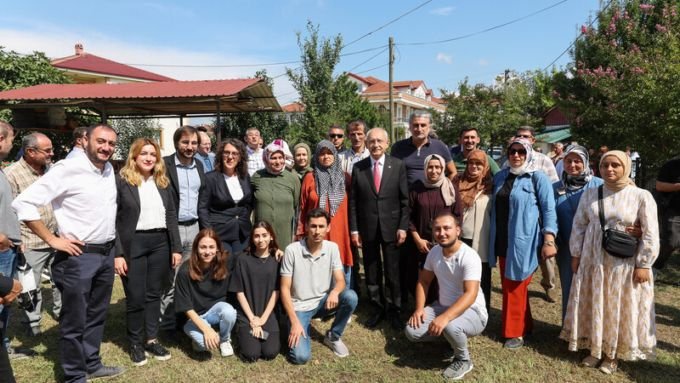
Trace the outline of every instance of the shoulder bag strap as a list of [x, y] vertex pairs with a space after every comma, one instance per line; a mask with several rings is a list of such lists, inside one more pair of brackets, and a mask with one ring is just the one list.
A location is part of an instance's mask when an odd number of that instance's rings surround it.
[[601, 226], [602, 231], [604, 234], [605, 228], [604, 210], [603, 199], [603, 187], [602, 185], [598, 187], [598, 202], [599, 218]]

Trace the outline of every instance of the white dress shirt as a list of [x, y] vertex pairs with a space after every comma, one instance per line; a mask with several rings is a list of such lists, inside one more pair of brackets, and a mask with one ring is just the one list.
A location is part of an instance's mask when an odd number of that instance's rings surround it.
[[380, 176], [381, 182], [382, 180], [382, 176], [384, 168], [385, 162], [385, 156], [384, 154], [376, 161], [372, 156], [371, 159], [371, 174], [373, 174], [375, 163], [378, 162], [379, 164], [378, 169]]
[[166, 228], [166, 211], [159, 191], [153, 177], [149, 177], [148, 179], [142, 181], [142, 183], [138, 188], [140, 200], [140, 213], [137, 224], [136, 230], [149, 230]]
[[237, 203], [244, 197], [244, 195], [238, 176], [235, 175], [231, 176], [227, 176], [225, 173], [224, 177], [226, 185], [231, 196], [234, 202]]
[[15, 210], [20, 221], [29, 221], [40, 220], [39, 207], [48, 204], [52, 205], [61, 237], [80, 240], [89, 244], [102, 244], [115, 239], [115, 224], [117, 208], [117, 192], [113, 168], [110, 163], [106, 163], [103, 172], [95, 167], [86, 156], [77, 156], [70, 159], [65, 159], [54, 164], [48, 172], [30, 186], [13, 201], [12, 206]]

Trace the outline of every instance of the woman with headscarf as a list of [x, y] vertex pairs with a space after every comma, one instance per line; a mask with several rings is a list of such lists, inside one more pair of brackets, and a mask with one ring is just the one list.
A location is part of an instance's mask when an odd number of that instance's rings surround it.
[[[417, 180], [409, 193], [410, 216], [409, 221], [409, 232], [411, 240], [403, 255], [402, 264], [402, 280], [408, 288], [408, 292], [415, 296], [415, 290], [418, 279], [419, 270], [421, 270], [426, 258], [434, 243], [432, 231], [432, 222], [437, 215], [444, 212], [453, 213], [455, 217], [460, 217], [460, 207], [454, 185], [445, 175], [446, 163], [444, 158], [437, 154], [431, 154], [424, 159], [425, 176], [423, 180]], [[430, 288], [428, 295], [428, 301], [437, 297], [437, 289]], [[402, 292], [402, 297], [407, 296]]]
[[311, 156], [311, 148], [305, 143], [299, 143], [294, 146], [293, 150], [294, 164], [292, 172], [298, 177], [301, 183], [307, 173], [313, 170], [313, 169], [310, 165], [312, 159]]
[[476, 251], [479, 255], [482, 262], [482, 273], [480, 286], [484, 294], [487, 312], [490, 308], [491, 278], [491, 269], [488, 262], [488, 242], [490, 227], [490, 195], [492, 191], [493, 182], [487, 155], [484, 151], [476, 149], [468, 153], [466, 167], [463, 173], [458, 175], [454, 178], [454, 183], [457, 187], [462, 210], [461, 240]]
[[564, 151], [563, 164], [563, 171], [561, 175], [561, 180], [553, 184], [556, 211], [558, 223], [558, 234], [556, 240], [558, 250], [556, 262], [559, 270], [562, 293], [562, 316], [564, 320], [572, 280], [571, 259], [571, 254], [569, 250], [569, 239], [571, 234], [574, 217], [581, 197], [584, 191], [591, 188], [596, 188], [604, 183], [602, 179], [593, 175], [589, 165], [590, 161], [587, 149], [579, 145], [571, 145]]
[[305, 232], [306, 214], [317, 207], [328, 211], [331, 217], [330, 225], [331, 229], [326, 238], [338, 245], [345, 275], [345, 282], [349, 289], [353, 260], [350, 241], [348, 207], [349, 194], [346, 185], [349, 185], [349, 177], [343, 170], [334, 145], [329, 140], [322, 140], [317, 145], [315, 150], [313, 171], [306, 174], [302, 182], [300, 197], [300, 211], [296, 234], [297, 238], [304, 238]]
[[533, 323], [529, 302], [528, 289], [533, 274], [538, 266], [538, 255], [545, 259], [556, 255], [555, 238], [557, 231], [557, 224], [552, 186], [546, 175], [532, 166], [532, 143], [525, 138], [514, 138], [507, 149], [509, 165], [494, 176], [488, 258], [490, 267], [500, 266], [503, 299], [502, 308], [502, 334], [505, 339], [504, 348], [515, 349], [522, 347], [524, 343], [524, 336], [532, 331]]
[[[656, 203], [648, 191], [637, 187], [629, 177], [631, 169], [631, 160], [624, 152], [616, 150], [604, 153], [599, 164], [600, 174], [604, 182], [603, 186], [587, 189], [583, 193], [573, 221], [573, 226], [569, 242], [572, 260], [573, 279], [563, 327], [560, 337], [569, 342], [570, 351], [586, 348], [591, 352], [582, 362], [582, 366], [597, 367], [603, 372], [609, 374], [617, 370], [618, 359], [627, 360], [647, 359], [654, 356], [656, 343], [655, 332], [654, 286], [651, 268], [659, 252], [659, 238]], [[601, 190], [605, 228], [633, 233], [635, 224], [639, 224], [642, 236], [632, 257], [622, 258], [613, 255], [603, 249], [603, 232], [600, 220], [599, 195]]]
[[283, 140], [277, 139], [263, 149], [263, 159], [266, 167], [256, 172], [251, 179], [252, 186], [255, 199], [255, 221], [265, 220], [273, 226], [279, 245], [283, 250], [293, 240], [293, 223], [299, 199], [300, 187], [300, 182], [297, 177], [285, 168], [287, 146]]

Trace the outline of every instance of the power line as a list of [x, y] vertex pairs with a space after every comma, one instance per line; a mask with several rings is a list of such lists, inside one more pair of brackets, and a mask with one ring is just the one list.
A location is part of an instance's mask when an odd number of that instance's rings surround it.
[[385, 52], [388, 48], [386, 48], [384, 49], [373, 56], [357, 65], [356, 65], [347, 71], [347, 72], [351, 72], [357, 68], [361, 66], [374, 59]]
[[[554, 64], [566, 53], [571, 49], [582, 35], [579, 35], [571, 42], [567, 48], [563, 51], [549, 64], [543, 69], [544, 73], [546, 71]], [[588, 25], [588, 28], [592, 26], [599, 18], [600, 14], [603, 12], [612, 4], [613, 0], [610, 0], [599, 12], [595, 17]]]
[[396, 45], [415, 46], [430, 45], [441, 44], [464, 39], [486, 33], [524, 20], [536, 15], [547, 11], [569, 1], [570, 0], [562, 0], [547, 7], [538, 10], [531, 13], [509, 21], [478, 31], [463, 35], [457, 36], [450, 38], [442, 40], [428, 41], [423, 42], [401, 43]]
[[429, 0], [422, 3], [416, 7], [412, 9], [392, 20], [375, 29], [344, 45], [343, 44], [343, 48], [344, 48], [361, 40], [364, 38], [369, 36], [378, 31], [383, 29], [389, 25], [390, 25], [410, 14], [421, 8], [431, 2], [433, 0]]
[[389, 66], [389, 62], [388, 64], [385, 64], [372, 68], [356, 73], [357, 74], [361, 74], [373, 71], [374, 70], [379, 69], [384, 67]]

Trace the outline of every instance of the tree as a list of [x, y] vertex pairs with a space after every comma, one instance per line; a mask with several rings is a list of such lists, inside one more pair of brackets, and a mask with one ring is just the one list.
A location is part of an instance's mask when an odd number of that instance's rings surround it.
[[[248, 128], [255, 127], [259, 129], [265, 143], [269, 142], [276, 138], [287, 138], [286, 136], [289, 125], [285, 117], [281, 113], [264, 112], [241, 112], [221, 115], [220, 121], [223, 137], [233, 137], [242, 138], [245, 136], [245, 132]], [[262, 79], [273, 89], [273, 81], [267, 74], [267, 70], [263, 69], [255, 72], [255, 77]]]
[[[53, 83], [61, 84], [70, 82], [67, 76], [60, 70], [52, 66], [50, 60], [41, 52], [34, 52], [28, 55], [22, 55], [14, 51], [7, 51], [0, 45], [0, 91], [15, 89], [35, 85]], [[0, 119], [10, 121], [12, 116], [10, 110], [2, 110], [0, 113]]]
[[118, 119], [110, 120], [110, 125], [118, 132], [116, 148], [114, 154], [115, 159], [123, 160], [127, 159], [129, 149], [135, 140], [142, 137], [153, 138], [156, 142], [160, 142], [160, 138], [161, 126], [158, 120], [154, 119], [138, 119]]
[[576, 41], [572, 55], [574, 63], [568, 70], [556, 77], [555, 82], [560, 105], [574, 111], [575, 117], [572, 130], [578, 140], [591, 147], [603, 145], [619, 149], [629, 145], [640, 153], [644, 165], [653, 169], [670, 157], [678, 153], [680, 146], [680, 110], [678, 103], [680, 91], [680, 20], [677, 1], [667, 0], [652, 1], [628, 1], [624, 3], [614, 1], [599, 11], [596, 26], [583, 26], [581, 38]]
[[357, 85], [351, 81], [344, 72], [335, 78], [334, 71], [340, 60], [342, 45], [342, 36], [338, 35], [331, 39], [326, 39], [319, 36], [319, 28], [308, 21], [307, 26], [308, 35], [304, 40], [300, 32], [296, 35], [301, 54], [302, 65], [300, 70], [286, 68], [287, 75], [300, 96], [300, 100], [305, 109], [300, 125], [290, 130], [291, 137], [312, 143], [317, 142], [323, 138], [329, 126], [335, 123], [343, 124], [357, 118], [364, 119], [369, 128], [387, 122], [373, 106], [359, 96]]

